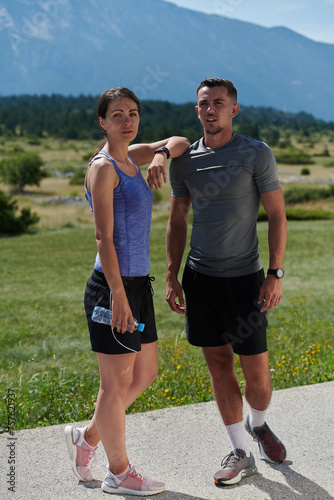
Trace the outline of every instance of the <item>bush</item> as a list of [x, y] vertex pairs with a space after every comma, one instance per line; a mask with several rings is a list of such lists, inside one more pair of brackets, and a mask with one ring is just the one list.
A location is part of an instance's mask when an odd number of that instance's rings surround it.
[[286, 138], [288, 139], [285, 139], [279, 142], [278, 147], [282, 149], [287, 149], [285, 148], [291, 147], [291, 142], [290, 138]]
[[314, 156], [318, 156], [322, 157], [322, 156], [326, 157], [330, 157], [330, 153], [328, 149], [328, 147], [325, 147], [322, 152], [318, 153], [315, 153]]
[[[287, 220], [318, 220], [327, 220], [334, 219], [334, 214], [333, 212], [321, 209], [308, 209], [296, 208], [292, 209], [286, 208], [286, 214]], [[257, 221], [267, 221], [268, 217], [263, 207], [261, 206], [259, 211]]]
[[6, 195], [3, 191], [0, 191], [0, 234], [4, 234], [13, 235], [20, 234], [24, 232], [31, 226], [36, 224], [39, 220], [39, 218], [36, 213], [31, 213], [30, 208], [24, 208], [21, 210], [21, 214], [18, 218], [15, 214], [17, 210], [17, 202], [10, 197]]
[[92, 156], [92, 153], [91, 152], [87, 152], [89, 153], [84, 153], [86, 154], [82, 155], [82, 160], [86, 162], [89, 162]]
[[275, 155], [277, 164], [278, 163], [289, 164], [295, 165], [302, 164], [313, 164], [312, 157], [310, 154], [299, 151], [291, 151], [293, 152], [288, 152], [281, 154], [279, 154]]
[[39, 186], [41, 180], [48, 174], [40, 169], [43, 163], [42, 159], [37, 153], [31, 152], [20, 152], [11, 158], [3, 159], [0, 164], [0, 172], [4, 182], [19, 191], [23, 191], [24, 186], [29, 185], [35, 185]]
[[284, 193], [285, 204], [294, 204], [307, 202], [312, 201], [316, 201], [330, 198], [334, 197], [334, 185], [328, 185], [330, 186], [327, 188], [297, 187], [286, 191]]
[[311, 173], [309, 168], [307, 167], [303, 167], [300, 172], [300, 175], [304, 176], [306, 175], [310, 175], [310, 173]]
[[41, 145], [41, 140], [38, 136], [34, 135], [29, 135], [28, 137], [28, 141], [27, 141], [29, 145]]
[[76, 168], [69, 182], [69, 185], [83, 185], [84, 183], [85, 178], [87, 169], [85, 168]]
[[153, 190], [154, 198], [153, 203], [155, 204], [160, 203], [162, 199], [162, 195], [161, 192], [156, 189]]
[[334, 213], [331, 211], [320, 209], [287, 209], [286, 214], [287, 220], [327, 220], [334, 219]]

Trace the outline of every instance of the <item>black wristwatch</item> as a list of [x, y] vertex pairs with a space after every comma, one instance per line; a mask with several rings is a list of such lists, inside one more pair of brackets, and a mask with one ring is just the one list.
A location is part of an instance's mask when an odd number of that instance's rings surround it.
[[165, 152], [167, 156], [167, 160], [170, 156], [170, 153], [168, 148], [165, 146], [161, 146], [163, 147], [160, 147], [155, 150], [155, 154], [157, 153], [161, 153]]
[[284, 274], [284, 272], [282, 268], [277, 268], [279, 269], [268, 269], [267, 274], [270, 275], [274, 275], [278, 278], [280, 279], [283, 278]]

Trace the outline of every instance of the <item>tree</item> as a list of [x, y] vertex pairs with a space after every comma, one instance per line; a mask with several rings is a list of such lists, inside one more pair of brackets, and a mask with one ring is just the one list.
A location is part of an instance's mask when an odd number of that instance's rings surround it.
[[35, 213], [31, 213], [30, 208], [22, 208], [20, 216], [16, 216], [17, 208], [17, 202], [0, 190], [0, 234], [4, 234], [15, 235], [20, 234], [26, 231], [30, 226], [35, 225], [39, 220], [39, 216]]
[[20, 152], [13, 157], [4, 159], [1, 161], [0, 168], [0, 172], [4, 182], [19, 191], [23, 191], [24, 186], [29, 185], [35, 185], [39, 186], [41, 180], [48, 175], [39, 168], [44, 164], [41, 158], [37, 153], [31, 152]]

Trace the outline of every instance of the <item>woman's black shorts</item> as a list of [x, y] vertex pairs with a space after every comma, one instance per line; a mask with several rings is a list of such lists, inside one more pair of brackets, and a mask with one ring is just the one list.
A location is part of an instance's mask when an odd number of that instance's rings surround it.
[[259, 312], [262, 306], [257, 304], [260, 289], [264, 280], [264, 270], [246, 276], [229, 278], [209, 276], [195, 271], [186, 264], [183, 276], [182, 285], [185, 293], [187, 313], [186, 318], [186, 325], [187, 337], [190, 344], [203, 347], [213, 347], [231, 344], [234, 352], [240, 355], [253, 355], [267, 351], [266, 335], [267, 319], [267, 314]]
[[146, 324], [142, 333], [138, 331], [121, 333], [115, 328], [112, 330], [110, 326], [98, 323], [92, 321], [91, 317], [95, 306], [100, 306], [111, 310], [111, 296], [109, 288], [103, 273], [94, 270], [92, 276], [88, 279], [85, 292], [84, 302], [90, 336], [92, 351], [108, 354], [120, 354], [132, 352], [139, 352], [141, 349], [141, 344], [155, 342], [157, 339], [157, 335], [151, 285], [152, 278], [148, 276], [142, 277], [122, 277], [123, 283], [133, 316], [140, 322]]

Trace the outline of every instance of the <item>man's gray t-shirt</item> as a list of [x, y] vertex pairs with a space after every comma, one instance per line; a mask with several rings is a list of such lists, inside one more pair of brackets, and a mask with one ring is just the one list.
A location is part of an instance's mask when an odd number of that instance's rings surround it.
[[205, 147], [203, 138], [196, 142], [180, 157], [172, 160], [170, 167], [170, 179], [173, 197], [191, 197], [193, 213], [193, 226], [191, 238], [191, 249], [186, 263], [193, 269], [204, 274], [221, 277], [234, 277], [246, 275], [259, 271], [262, 267], [258, 252], [258, 241], [256, 227], [261, 194], [280, 188], [275, 159], [271, 150], [265, 143], [234, 133], [231, 140], [224, 146], [215, 150]]

